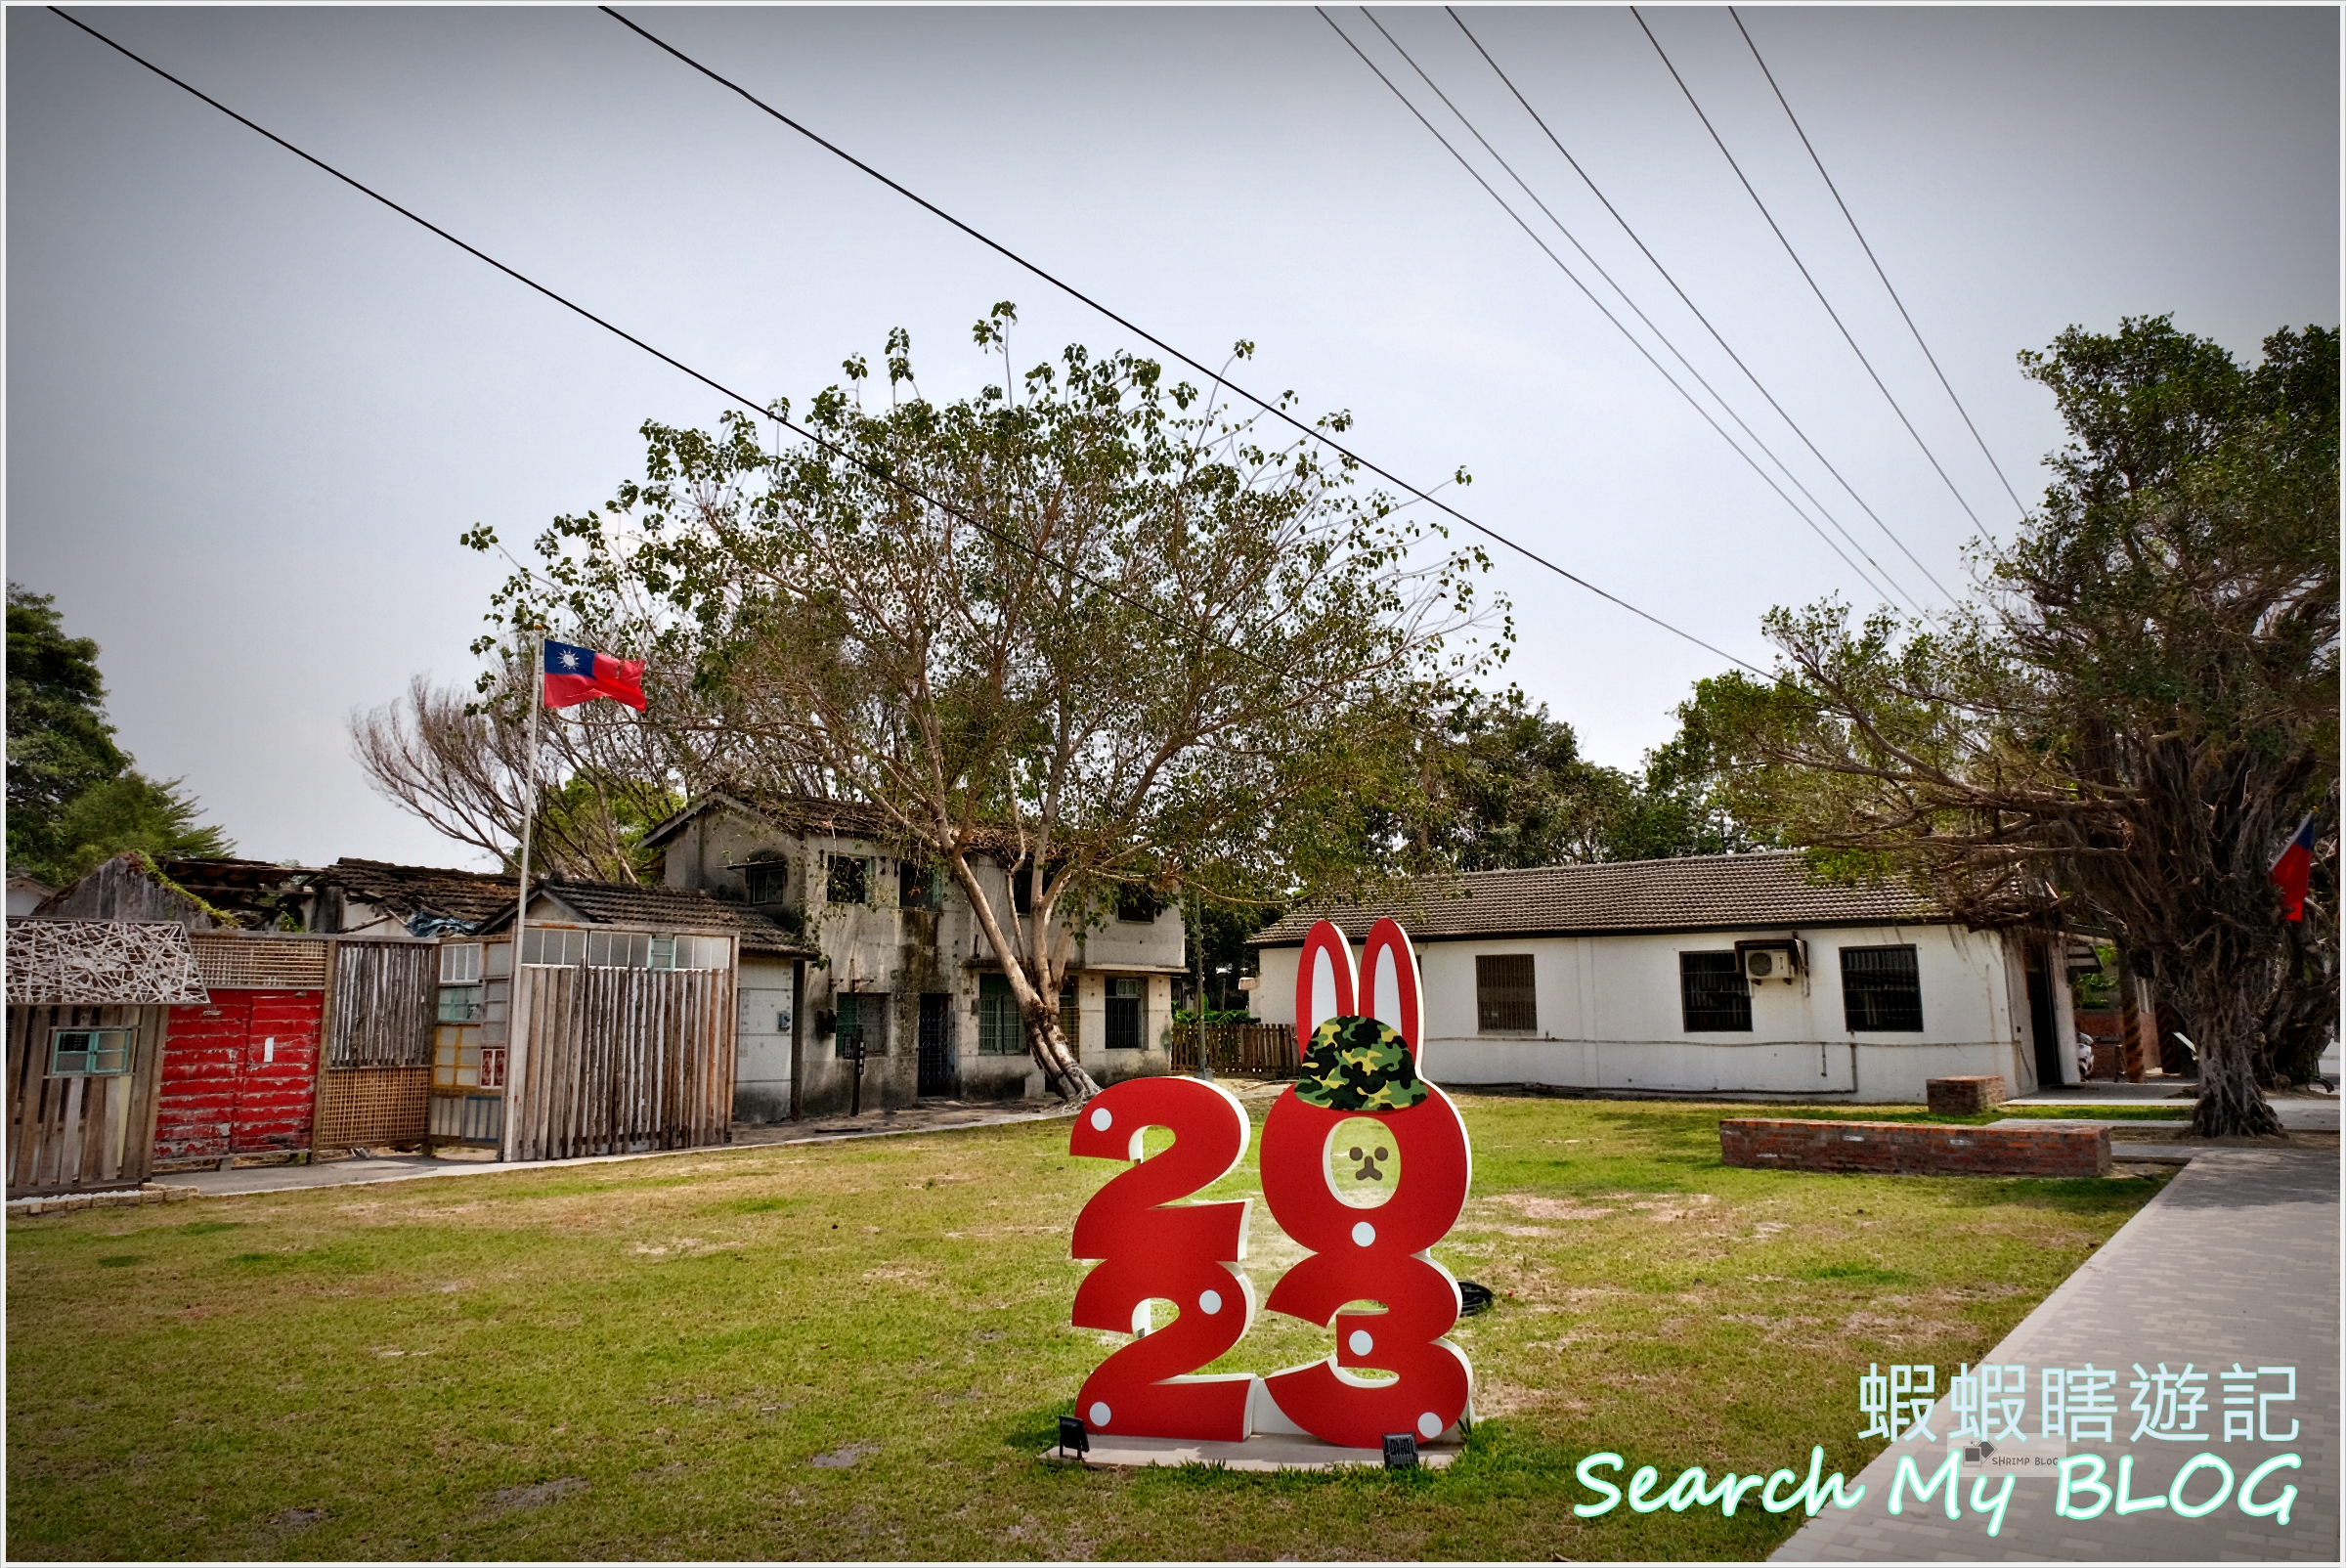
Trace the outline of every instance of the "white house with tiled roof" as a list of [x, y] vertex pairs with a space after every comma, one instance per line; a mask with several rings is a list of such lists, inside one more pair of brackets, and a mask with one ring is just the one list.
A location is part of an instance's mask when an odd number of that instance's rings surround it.
[[1260, 934], [1259, 1013], [1283, 1020], [1278, 1000], [1292, 995], [1303, 937], [1317, 919], [1330, 918], [1358, 942], [1377, 916], [1393, 915], [1412, 936], [1424, 984], [1423, 1071], [1440, 1083], [1514, 1083], [1597, 1091], [1804, 1097], [1874, 1103], [1922, 1102], [1929, 1077], [1997, 1073], [2015, 1095], [2075, 1077], [2071, 1004], [2059, 955], [2037, 936], [1966, 930], [1898, 882], [1841, 887], [1810, 882], [1796, 851], [1473, 873], [1416, 881], [1387, 902], [1298, 909]]

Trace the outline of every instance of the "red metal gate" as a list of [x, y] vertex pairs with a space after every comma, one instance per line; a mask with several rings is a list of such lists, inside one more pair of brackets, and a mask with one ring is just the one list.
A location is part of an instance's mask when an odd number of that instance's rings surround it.
[[316, 990], [212, 989], [209, 1002], [172, 1007], [163, 1056], [154, 1146], [155, 1160], [178, 1165], [218, 1161], [236, 1154], [287, 1153], [308, 1150], [314, 1114], [324, 993]]

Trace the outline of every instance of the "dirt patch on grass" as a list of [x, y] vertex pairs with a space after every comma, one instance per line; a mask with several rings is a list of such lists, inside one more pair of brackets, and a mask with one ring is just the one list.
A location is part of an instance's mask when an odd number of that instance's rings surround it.
[[862, 1459], [879, 1452], [879, 1445], [871, 1443], [850, 1443], [833, 1451], [811, 1457], [805, 1461], [810, 1467], [842, 1469], [850, 1468]]
[[295, 1507], [282, 1510], [270, 1517], [256, 1534], [265, 1542], [282, 1540], [305, 1533], [326, 1519], [328, 1513], [322, 1507]]
[[567, 1476], [530, 1485], [500, 1489], [492, 1495], [489, 1505], [494, 1513], [541, 1508], [589, 1490], [589, 1483], [581, 1477]]
[[1487, 1201], [1490, 1205], [1507, 1207], [1526, 1218], [1552, 1220], [1592, 1220], [1607, 1217], [1616, 1211], [1610, 1207], [1584, 1203], [1573, 1199], [1545, 1198], [1515, 1194], [1498, 1195]]

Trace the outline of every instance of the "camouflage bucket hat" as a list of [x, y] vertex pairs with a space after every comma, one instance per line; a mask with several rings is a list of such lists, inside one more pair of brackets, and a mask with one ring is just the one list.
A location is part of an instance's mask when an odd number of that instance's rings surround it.
[[1373, 1018], [1340, 1017], [1321, 1023], [1308, 1044], [1295, 1091], [1299, 1101], [1327, 1109], [1371, 1114], [1408, 1109], [1427, 1099], [1430, 1087], [1415, 1075], [1412, 1055], [1400, 1032]]

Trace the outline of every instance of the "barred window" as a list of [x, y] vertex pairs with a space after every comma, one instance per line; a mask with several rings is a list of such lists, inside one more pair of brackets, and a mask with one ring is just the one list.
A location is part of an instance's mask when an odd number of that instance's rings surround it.
[[979, 1055], [1006, 1056], [1022, 1054], [1024, 1049], [1021, 1024], [1015, 995], [1006, 977], [997, 973], [979, 976], [978, 1010]]
[[1752, 1020], [1749, 985], [1742, 974], [1734, 951], [1679, 953], [1683, 1026], [1687, 1032], [1751, 1031]]
[[855, 1055], [858, 1040], [867, 1059], [886, 1056], [888, 1048], [889, 996], [885, 993], [837, 993], [834, 998], [837, 1017], [835, 1038], [835, 1057], [849, 1060]]
[[1106, 981], [1105, 1022], [1105, 1046], [1110, 1050], [1141, 1050], [1144, 1045], [1143, 1014], [1146, 980], [1132, 977], [1111, 977]]
[[1481, 955], [1476, 958], [1478, 1030], [1482, 1032], [1528, 1032], [1538, 1030], [1534, 959], [1531, 954]]
[[52, 1029], [49, 1077], [117, 1075], [128, 1071], [136, 1030], [126, 1028], [69, 1029]]
[[1067, 1049], [1071, 1052], [1080, 1052], [1080, 1008], [1076, 982], [1070, 980], [1064, 984], [1060, 1000], [1060, 1026]]
[[1911, 945], [1841, 948], [1841, 959], [1846, 1026], [1851, 1032], [1921, 1031], [1924, 1026], [1916, 947]]

